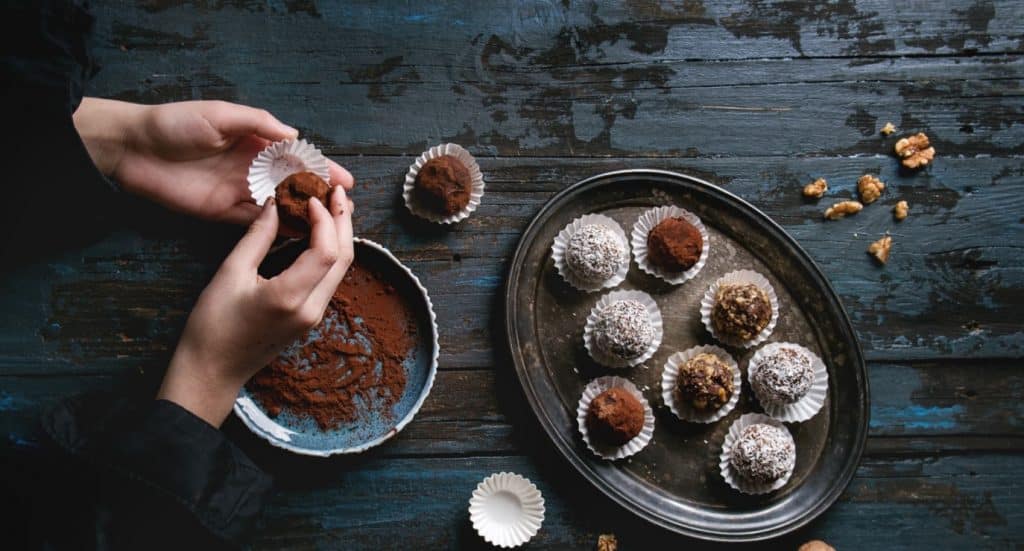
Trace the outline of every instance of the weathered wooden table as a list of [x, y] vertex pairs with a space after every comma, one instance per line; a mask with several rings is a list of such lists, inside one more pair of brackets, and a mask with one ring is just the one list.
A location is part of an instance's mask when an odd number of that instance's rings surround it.
[[[531, 547], [593, 549], [598, 533], [616, 533], [625, 550], [695, 544], [636, 521], [593, 490], [555, 453], [528, 409], [502, 349], [502, 286], [508, 259], [523, 227], [551, 194], [588, 175], [629, 166], [664, 168], [704, 177], [749, 200], [787, 228], [820, 264], [845, 302], [870, 362], [871, 434], [861, 468], [839, 503], [784, 544], [821, 537], [844, 549], [1016, 547], [1024, 540], [1024, 370], [1024, 254], [1024, 4], [1012, 1], [805, 2], [608, 2], [426, 2], [200, 1], [98, 2], [97, 51], [102, 65], [91, 94], [143, 102], [218, 98], [265, 107], [299, 129], [357, 177], [357, 233], [387, 245], [417, 272], [433, 295], [441, 328], [441, 366], [433, 392], [417, 419], [392, 442], [360, 457], [316, 460], [288, 455], [254, 438], [235, 420], [224, 429], [279, 480], [280, 493], [268, 508], [259, 548], [438, 548], [483, 546], [467, 521], [466, 502], [477, 481], [493, 471], [514, 470], [536, 481], [547, 498], [547, 520]], [[148, 393], [158, 382], [189, 308], [241, 230], [198, 223], [133, 202], [133, 216], [111, 219], [111, 232], [100, 242], [6, 272], [0, 280], [0, 419], [8, 448], [33, 444], [33, 421], [45, 405], [74, 392], [103, 388]], [[427, 146], [444, 141], [458, 142], [477, 154], [488, 181], [487, 193], [478, 214], [452, 229], [416, 223], [400, 206], [399, 187], [408, 164]], [[802, 201], [800, 187], [817, 176], [827, 177], [835, 198], [852, 196], [858, 175], [877, 172], [890, 185], [880, 202], [844, 222], [821, 223], [823, 205]], [[886, 122], [931, 136], [940, 157], [919, 175], [901, 174], [879, 129]], [[886, 230], [895, 237], [891, 262], [878, 268], [863, 251]], [[910, 201], [911, 217], [897, 225], [889, 212], [898, 198]]]

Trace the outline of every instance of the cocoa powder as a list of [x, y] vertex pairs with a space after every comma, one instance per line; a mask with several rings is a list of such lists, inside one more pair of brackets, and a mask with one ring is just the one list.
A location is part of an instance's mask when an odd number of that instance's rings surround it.
[[268, 414], [274, 418], [284, 410], [300, 418], [311, 418], [323, 430], [329, 430], [356, 419], [365, 411], [391, 417], [393, 405], [401, 399], [406, 385], [406, 375], [403, 364], [415, 346], [417, 333], [413, 313], [397, 291], [357, 259], [349, 269], [326, 310], [323, 321], [304, 338], [296, 353], [291, 350], [281, 355], [253, 377], [246, 386]]

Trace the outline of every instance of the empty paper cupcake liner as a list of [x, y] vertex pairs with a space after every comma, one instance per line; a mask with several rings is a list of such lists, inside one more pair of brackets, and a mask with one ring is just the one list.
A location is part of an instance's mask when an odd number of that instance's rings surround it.
[[[453, 143], [445, 143], [432, 147], [420, 155], [410, 166], [406, 176], [403, 188], [403, 201], [410, 212], [419, 217], [435, 223], [446, 224], [452, 224], [468, 218], [478, 207], [484, 194], [485, 186], [482, 173], [476, 160], [465, 148]], [[429, 161], [444, 156], [451, 156], [456, 158], [468, 169], [471, 179], [471, 186], [469, 202], [461, 211], [451, 215], [440, 214], [418, 204], [415, 195], [415, 183], [417, 175], [424, 165]]]
[[[652, 297], [645, 292], [633, 290], [621, 290], [610, 292], [601, 297], [591, 311], [587, 318], [584, 330], [584, 345], [590, 356], [601, 365], [611, 368], [620, 368], [633, 367], [646, 361], [652, 357], [661, 345], [663, 334], [663, 322], [659, 307]], [[634, 300], [643, 304], [647, 311], [654, 333], [652, 340], [646, 351], [638, 357], [630, 359], [623, 359], [604, 353], [593, 343], [594, 337], [593, 333], [598, 319], [598, 312], [605, 307], [619, 300]]]
[[[607, 216], [599, 214], [587, 214], [575, 219], [563, 228], [555, 238], [552, 247], [552, 256], [556, 269], [563, 279], [576, 289], [587, 292], [599, 291], [605, 288], [615, 287], [625, 280], [629, 267], [629, 242], [623, 229], [616, 221]], [[605, 281], [595, 283], [580, 278], [567, 266], [565, 258], [566, 250], [573, 235], [583, 227], [589, 225], [599, 225], [610, 229], [619, 237], [626, 253], [623, 258], [617, 271], [612, 277]]]
[[[711, 423], [724, 417], [734, 409], [738, 402], [742, 385], [742, 378], [740, 370], [736, 362], [728, 352], [718, 346], [710, 345], [693, 347], [676, 353], [669, 357], [664, 367], [662, 375], [662, 397], [664, 402], [679, 419], [697, 423]], [[707, 353], [715, 355], [727, 364], [733, 376], [733, 392], [728, 402], [716, 410], [708, 412], [699, 411], [684, 401], [677, 400], [676, 390], [680, 366], [701, 353]]]
[[[779, 315], [779, 303], [778, 298], [771, 284], [763, 275], [751, 270], [738, 270], [723, 275], [710, 286], [702, 299], [700, 309], [702, 322], [711, 335], [717, 340], [727, 345], [746, 348], [752, 347], [765, 341], [771, 334], [777, 323]], [[766, 327], [752, 339], [745, 341], [738, 340], [716, 332], [711, 319], [712, 310], [715, 304], [715, 297], [720, 286], [726, 284], [736, 285], [751, 284], [756, 285], [764, 291], [769, 299], [772, 311], [770, 320]]]
[[758, 484], [745, 479], [734, 472], [730, 461], [733, 448], [743, 431], [749, 426], [756, 424], [766, 424], [781, 428], [793, 439], [784, 424], [763, 414], [749, 413], [742, 416], [732, 423], [725, 437], [720, 458], [720, 473], [727, 484], [742, 493], [754, 495], [768, 493], [779, 489], [786, 485], [792, 475], [792, 470], [780, 479], [770, 484]]
[[814, 381], [805, 396], [796, 402], [789, 404], [772, 402], [763, 398], [754, 390], [754, 394], [765, 411], [770, 416], [782, 422], [802, 422], [812, 418], [819, 412], [823, 405], [828, 392], [828, 377], [827, 368], [821, 358], [806, 348], [797, 344], [782, 342], [773, 342], [758, 349], [748, 362], [747, 375], [748, 381], [752, 379], [752, 374], [757, 371], [760, 360], [765, 356], [775, 352], [778, 348], [785, 347], [795, 348], [803, 352], [811, 359], [811, 363], [814, 373]]
[[544, 520], [545, 511], [544, 500], [539, 490], [530, 480], [515, 473], [501, 472], [489, 476], [479, 483], [469, 501], [469, 515], [474, 528], [484, 540], [493, 545], [504, 548], [512, 548], [526, 543], [538, 532]]
[[[710, 245], [710, 238], [706, 228], [697, 216], [684, 209], [674, 206], [663, 206], [649, 210], [642, 214], [634, 225], [631, 233], [632, 241], [632, 253], [640, 269], [671, 284], [681, 284], [697, 275], [705, 265], [709, 255]], [[647, 242], [649, 233], [661, 222], [667, 218], [681, 217], [694, 226], [700, 233], [702, 240], [702, 249], [698, 261], [688, 269], [682, 272], [674, 272], [666, 271], [652, 264], [649, 259]]]
[[303, 139], [272, 143], [257, 155], [251, 164], [247, 178], [251, 195], [257, 205], [262, 206], [268, 198], [275, 195], [277, 185], [291, 174], [302, 172], [311, 172], [330, 184], [327, 158], [322, 155], [321, 151]]
[[[600, 458], [608, 460], [617, 460], [629, 457], [639, 452], [649, 443], [653, 436], [654, 426], [654, 413], [647, 400], [636, 386], [628, 380], [620, 377], [610, 376], [604, 376], [591, 381], [585, 388], [578, 404], [577, 413], [578, 429], [589, 450]], [[621, 446], [606, 446], [591, 439], [588, 430], [586, 420], [592, 400], [602, 393], [613, 388], [622, 388], [637, 398], [644, 407], [644, 423], [641, 432], [631, 440]]]

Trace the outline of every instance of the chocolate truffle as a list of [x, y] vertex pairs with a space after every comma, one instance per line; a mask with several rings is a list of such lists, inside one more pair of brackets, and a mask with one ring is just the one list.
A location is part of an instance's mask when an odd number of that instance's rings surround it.
[[613, 388], [603, 392], [594, 398], [590, 403], [586, 421], [589, 434], [601, 443], [614, 446], [620, 446], [630, 441], [640, 433], [643, 427], [645, 414], [643, 405], [634, 395], [622, 388]]
[[730, 463], [737, 475], [752, 483], [760, 485], [770, 485], [790, 474], [794, 468], [796, 456], [795, 445], [791, 436], [786, 429], [767, 424], [755, 424], [745, 428], [733, 446]]
[[418, 172], [415, 179], [415, 188], [416, 198], [424, 207], [447, 216], [455, 214], [463, 210], [469, 204], [472, 184], [472, 180], [469, 169], [457, 158], [449, 155], [445, 155], [426, 162]]
[[697, 411], [706, 412], [717, 410], [726, 404], [734, 393], [733, 376], [730, 367], [717, 356], [709, 353], [700, 353], [695, 356], [680, 366], [677, 380], [676, 397], [680, 402], [686, 402]]
[[623, 264], [628, 261], [628, 257], [626, 248], [619, 236], [610, 228], [596, 224], [590, 224], [582, 227], [572, 235], [567, 245], [565, 255], [566, 266], [575, 276], [589, 283], [599, 283], [612, 278]]
[[711, 314], [711, 319], [714, 329], [722, 335], [744, 341], [752, 340], [768, 325], [772, 317], [772, 307], [767, 293], [755, 284], [744, 284], [738, 285], [726, 284], [720, 286], [715, 297], [715, 302]]
[[331, 186], [313, 172], [298, 172], [290, 175], [277, 185], [275, 198], [281, 223], [292, 229], [301, 233], [308, 233], [310, 229], [308, 202], [311, 197], [316, 197], [327, 207], [327, 199]]
[[672, 217], [661, 220], [650, 232], [647, 239], [648, 257], [652, 265], [669, 272], [681, 272], [687, 270], [697, 263], [700, 258], [703, 247], [703, 239], [698, 229], [692, 224], [682, 217]]
[[815, 377], [810, 357], [803, 351], [792, 347], [780, 346], [770, 353], [762, 355], [757, 359], [757, 363], [751, 365], [748, 374], [752, 389], [760, 401], [780, 404], [792, 404], [804, 397], [810, 389]]
[[600, 352], [624, 360], [634, 359], [644, 354], [654, 339], [655, 331], [646, 307], [636, 300], [620, 300], [607, 305], [597, 312], [597, 318], [593, 328], [593, 343]]

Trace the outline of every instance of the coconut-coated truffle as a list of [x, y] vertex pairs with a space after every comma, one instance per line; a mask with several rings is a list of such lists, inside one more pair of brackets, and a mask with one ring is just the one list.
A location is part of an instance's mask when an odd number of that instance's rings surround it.
[[796, 454], [795, 445], [791, 435], [786, 429], [767, 424], [760, 423], [751, 425], [745, 428], [735, 443], [731, 452], [730, 463], [736, 473], [745, 480], [760, 485], [772, 484], [790, 474], [795, 466]]
[[670, 217], [659, 222], [650, 232], [647, 239], [648, 257], [653, 265], [669, 272], [682, 272], [687, 270], [697, 263], [700, 258], [703, 248], [703, 239], [698, 229], [683, 217]]
[[812, 385], [815, 377], [811, 359], [804, 351], [793, 347], [780, 346], [770, 353], [762, 355], [748, 368], [748, 376], [752, 389], [762, 402], [781, 404], [792, 404], [805, 397]]
[[323, 205], [328, 206], [327, 199], [331, 186], [313, 172], [301, 172], [292, 174], [279, 183], [275, 191], [275, 198], [281, 223], [290, 228], [301, 233], [308, 233], [310, 229], [308, 202], [311, 197], [316, 197]]
[[682, 364], [679, 368], [677, 381], [676, 396], [677, 400], [687, 403], [697, 411], [707, 412], [716, 410], [727, 404], [734, 392], [733, 375], [729, 366], [714, 354], [706, 353], [700, 353]]
[[767, 293], [756, 284], [724, 284], [719, 287], [715, 296], [715, 301], [711, 314], [711, 319], [714, 329], [722, 335], [744, 341], [752, 340], [768, 325], [772, 317], [772, 307]]
[[644, 406], [634, 395], [622, 388], [612, 388], [601, 393], [591, 401], [586, 420], [589, 434], [601, 443], [614, 446], [620, 446], [630, 441], [641, 432], [644, 422]]
[[626, 299], [610, 303], [597, 312], [597, 318], [593, 328], [593, 343], [600, 352], [619, 359], [626, 360], [637, 358], [645, 353], [655, 337], [655, 330], [652, 324], [648, 310], [640, 301]]
[[469, 169], [457, 157], [446, 155], [427, 161], [419, 170], [415, 179], [414, 188], [417, 200], [425, 207], [435, 212], [450, 216], [459, 212], [466, 208], [470, 200], [472, 181]]
[[628, 261], [628, 253], [625, 246], [619, 236], [611, 229], [605, 226], [597, 224], [589, 224], [582, 227], [572, 235], [567, 244], [565, 255], [566, 266], [575, 276], [589, 283], [600, 283], [613, 277], [624, 263]]

